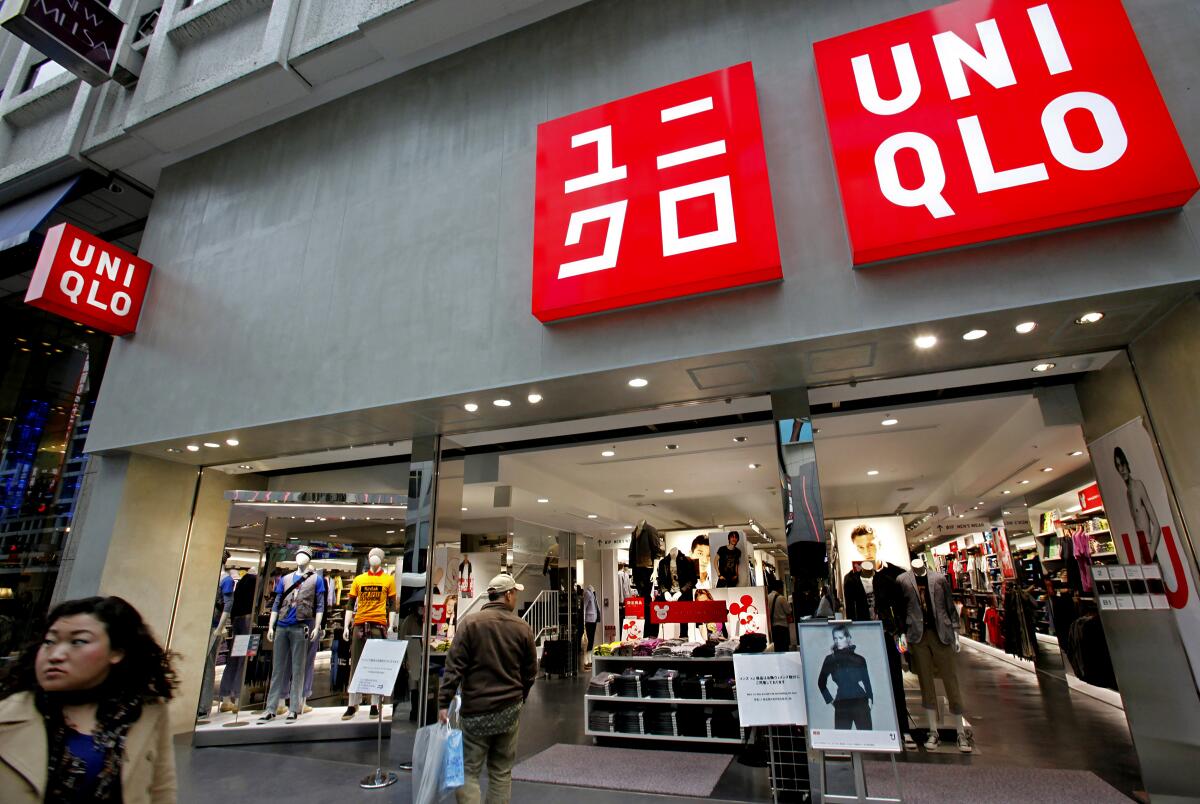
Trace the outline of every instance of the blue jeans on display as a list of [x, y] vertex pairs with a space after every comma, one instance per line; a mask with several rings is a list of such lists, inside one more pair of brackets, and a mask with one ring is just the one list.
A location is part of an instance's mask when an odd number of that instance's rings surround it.
[[198, 717], [207, 717], [212, 709], [215, 681], [215, 665], [221, 639], [216, 639], [209, 650], [203, 675], [201, 695], [197, 710]]
[[[236, 697], [239, 693], [242, 667], [245, 661], [245, 657], [229, 657], [225, 666], [220, 686], [219, 695], [222, 699]], [[245, 615], [232, 618], [232, 631], [234, 636], [250, 634], [250, 615]]]
[[289, 697], [289, 708], [292, 713], [301, 714], [303, 705], [304, 667], [310, 645], [304, 624], [277, 626], [274, 641], [272, 678], [265, 709], [268, 714], [274, 712], [283, 696]]
[[[319, 640], [313, 640], [310, 643], [306, 659], [306, 666], [304, 676], [304, 699], [312, 697], [313, 680], [315, 660], [319, 647]], [[285, 676], [283, 680], [283, 689], [290, 689], [291, 679], [291, 668], [289, 665], [285, 670]]]

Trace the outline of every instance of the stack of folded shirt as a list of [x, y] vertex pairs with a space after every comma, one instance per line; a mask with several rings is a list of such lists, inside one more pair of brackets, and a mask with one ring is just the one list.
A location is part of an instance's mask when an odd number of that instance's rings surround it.
[[715, 649], [715, 653], [717, 657], [728, 656], [732, 656], [736, 651], [740, 643], [739, 638], [735, 637], [718, 644]]
[[731, 679], [724, 681], [715, 681], [708, 690], [708, 698], [716, 700], [736, 700], [735, 682]]
[[616, 694], [615, 685], [616, 674], [609, 672], [603, 672], [594, 676], [589, 684], [587, 695], [597, 695], [612, 696]]
[[614, 650], [612, 655], [621, 656], [630, 656], [634, 655], [636, 648], [636, 644], [631, 642], [623, 642]]
[[700, 677], [690, 676], [682, 676], [676, 680], [675, 687], [680, 698], [697, 699], [703, 700], [711, 697], [710, 690], [713, 680], [712, 676], [705, 675]]
[[666, 699], [675, 698], [675, 680], [678, 675], [677, 671], [663, 668], [657, 671], [644, 682], [650, 698], [662, 698]]
[[708, 721], [711, 715], [711, 708], [691, 705], [678, 708], [676, 714], [677, 736], [702, 737], [709, 737]]
[[694, 655], [694, 651], [701, 646], [702, 643], [696, 642], [684, 642], [672, 646], [671, 650], [672, 656], [685, 657], [689, 657]]
[[741, 653], [761, 653], [765, 651], [767, 644], [767, 640], [765, 635], [756, 633], [749, 633], [743, 635], [740, 639], [738, 649], [734, 652]]
[[672, 707], [658, 707], [645, 714], [645, 722], [648, 733], [658, 735], [679, 736], [677, 714]]
[[709, 640], [707, 643], [701, 644], [693, 650], [691, 655], [696, 658], [711, 658], [715, 656], [715, 649], [719, 642], [715, 640]]
[[710, 732], [708, 736], [715, 737], [737, 739], [741, 737], [737, 708], [730, 706], [715, 708], [709, 724]]
[[614, 726], [617, 733], [638, 734], [647, 734], [644, 719], [644, 714], [642, 710], [628, 709], [624, 710], [618, 710], [615, 714]]
[[644, 671], [640, 670], [630, 669], [617, 676], [614, 683], [616, 694], [621, 697], [628, 697], [639, 698], [644, 697], [643, 692], [643, 683]]
[[683, 640], [679, 639], [670, 639], [668, 640], [660, 640], [658, 645], [652, 650], [652, 655], [657, 656], [669, 656], [673, 655], [674, 649], [678, 646], [683, 644]]
[[638, 656], [651, 656], [658, 647], [662, 640], [654, 638], [647, 638], [638, 641], [635, 647], [633, 655]]
[[615, 729], [615, 712], [593, 708], [589, 715], [589, 729], [593, 731], [606, 732], [613, 732]]
[[606, 656], [610, 656], [623, 644], [619, 641], [615, 641], [613, 642], [605, 643], [597, 646], [594, 651], [595, 655]]

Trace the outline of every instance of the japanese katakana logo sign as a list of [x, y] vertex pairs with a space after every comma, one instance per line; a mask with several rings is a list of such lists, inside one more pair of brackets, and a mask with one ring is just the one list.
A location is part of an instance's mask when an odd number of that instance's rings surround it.
[[782, 275], [752, 66], [744, 63], [543, 123], [538, 128], [532, 312], [545, 322], [781, 279]]

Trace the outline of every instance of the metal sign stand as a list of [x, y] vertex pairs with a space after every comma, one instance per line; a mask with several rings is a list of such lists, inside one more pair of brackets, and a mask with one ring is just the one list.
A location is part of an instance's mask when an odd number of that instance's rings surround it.
[[381, 695], [380, 702], [377, 708], [378, 715], [377, 720], [378, 727], [377, 732], [377, 768], [373, 773], [363, 778], [360, 782], [360, 787], [367, 789], [377, 789], [389, 786], [397, 782], [398, 778], [397, 774], [383, 770], [382, 765], [382, 734], [383, 702]]
[[244, 685], [249, 662], [252, 657], [256, 655], [259, 642], [259, 635], [252, 635], [248, 642], [246, 655], [244, 654], [242, 663], [237, 701], [237, 706], [235, 710], [235, 718], [233, 722], [222, 724], [223, 727], [238, 727], [251, 725], [249, 721], [240, 721], [240, 711], [242, 707], [242, 701], [244, 690]]
[[828, 793], [828, 780], [826, 751], [817, 751], [817, 763], [820, 770], [820, 784], [822, 795], [822, 801], [826, 804], [903, 804], [903, 800], [898, 771], [894, 755], [889, 755], [897, 790], [900, 796], [896, 798], [868, 795], [862, 753], [855, 751], [850, 753], [855, 791], [853, 795], [835, 794]]

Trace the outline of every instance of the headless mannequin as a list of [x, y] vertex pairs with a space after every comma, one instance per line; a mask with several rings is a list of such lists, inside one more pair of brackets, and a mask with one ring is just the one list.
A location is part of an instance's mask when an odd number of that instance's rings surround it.
[[[269, 621], [267, 636], [268, 642], [275, 643], [278, 628], [287, 628], [288, 636], [284, 647], [276, 646], [273, 657], [271, 685], [264, 714], [258, 722], [263, 723], [273, 719], [277, 713], [276, 708], [281, 698], [286, 697], [290, 705], [288, 721], [294, 721], [305, 709], [302, 692], [305, 680], [304, 664], [310, 649], [307, 644], [303, 654], [298, 653], [295, 640], [301, 637], [301, 628], [307, 629], [306, 635], [309, 643], [319, 642], [323, 617], [324, 600], [326, 592], [324, 582], [319, 577], [313, 587], [313, 618], [311, 628], [304, 621], [279, 627], [280, 611], [284, 603], [285, 593], [302, 576], [310, 574], [311, 553], [308, 547], [297, 548], [295, 559], [297, 566], [296, 571], [282, 577], [277, 585], [276, 598]], [[291, 674], [290, 682], [286, 681], [289, 669]]]
[[[634, 587], [646, 606], [650, 605], [655, 563], [663, 554], [660, 537], [655, 529], [642, 518], [632, 532], [629, 553], [632, 570], [632, 579]], [[653, 637], [658, 635], [658, 625], [649, 622], [647, 607], [644, 615], [645, 621], [644, 636]], [[639, 542], [645, 538], [647, 542], [639, 552]]]
[[[311, 562], [311, 556], [302, 548], [296, 555], [297, 568], [295, 574], [303, 574], [308, 571], [308, 567]], [[267, 635], [268, 641], [273, 642], [275, 638], [276, 626], [280, 613], [276, 610], [271, 612]], [[315, 622], [309, 638], [315, 642], [320, 637], [323, 612], [315, 612]], [[283, 576], [288, 579], [293, 576]]]
[[[353, 608], [347, 610], [344, 617], [343, 640], [350, 643], [352, 626], [363, 625], [356, 622], [361, 593], [355, 596]], [[377, 548], [371, 550], [368, 560], [369, 569], [366, 575], [370, 578], [383, 576], [382, 567], [383, 551]], [[396, 632], [398, 615], [395, 609], [395, 588], [393, 584], [391, 595], [385, 596], [384, 605], [387, 611], [388, 627], [389, 632]], [[348, 719], [354, 715], [361, 700], [360, 693], [349, 693], [349, 705], [342, 719]], [[372, 695], [371, 704], [373, 710], [381, 704], [381, 695]], [[351, 675], [359, 658], [352, 653]], [[361, 582], [356, 578], [355, 589]], [[372, 638], [379, 638], [367, 636], [362, 641]]]
[[[953, 726], [959, 735], [963, 735], [966, 727], [961, 714], [948, 713], [947, 721], [949, 725]], [[913, 574], [918, 578], [928, 577], [928, 568], [923, 559], [918, 558], [913, 560], [911, 566]], [[927, 709], [928, 727], [931, 734], [936, 734], [938, 730], [938, 713], [936, 709]], [[955, 654], [962, 649], [955, 631], [953, 645]]]

